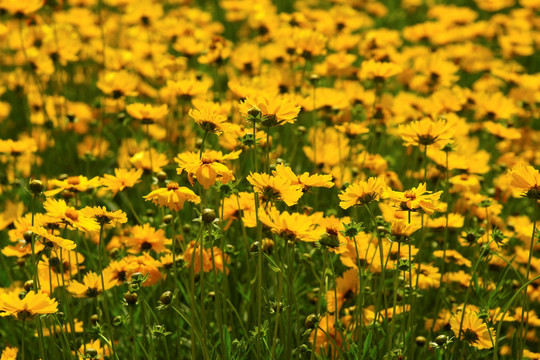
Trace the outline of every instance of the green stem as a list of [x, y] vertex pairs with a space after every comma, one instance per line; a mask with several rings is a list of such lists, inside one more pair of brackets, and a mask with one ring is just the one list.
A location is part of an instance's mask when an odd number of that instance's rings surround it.
[[322, 272], [319, 286], [319, 290], [317, 298], [317, 314], [316, 312], [317, 319], [317, 323], [314, 332], [314, 336], [310, 360], [313, 360], [317, 351], [316, 350], [317, 333], [319, 329], [319, 324], [321, 320], [321, 299], [323, 295], [323, 291], [325, 282], [327, 265], [327, 259], [328, 255], [326, 250], [323, 250], [323, 257], [324, 255]]
[[118, 355], [116, 351], [114, 339], [112, 322], [111, 322], [108, 305], [108, 300], [106, 295], [106, 291], [103, 270], [102, 258], [103, 246], [103, 232], [104, 224], [100, 224], [100, 230], [98, 246], [98, 267], [100, 275], [102, 288], [102, 301], [104, 309], [106, 320], [108, 324], [109, 330], [109, 334], [111, 341], [110, 340], [112, 350], [116, 359], [119, 360]]

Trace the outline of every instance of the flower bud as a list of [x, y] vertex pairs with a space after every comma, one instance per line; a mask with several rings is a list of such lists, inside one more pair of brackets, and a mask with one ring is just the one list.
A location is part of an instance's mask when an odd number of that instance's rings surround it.
[[209, 223], [213, 222], [216, 218], [216, 214], [214, 210], [209, 208], [205, 208], [202, 212], [202, 219], [205, 223]]
[[94, 314], [90, 316], [90, 321], [92, 325], [96, 325], [99, 321], [99, 316], [96, 314]]
[[309, 314], [311, 315], [308, 315], [305, 321], [305, 327], [309, 329], [314, 329], [318, 322], [318, 318], [317, 315], [313, 314]]
[[165, 181], [167, 178], [167, 174], [163, 171], [161, 171], [156, 174], [157, 179], [161, 182]]
[[438, 336], [437, 336], [435, 340], [435, 343], [437, 343], [437, 345], [441, 346], [443, 345], [447, 342], [448, 338], [446, 335], [442, 334]]
[[36, 179], [34, 179], [30, 181], [29, 186], [30, 191], [34, 194], [39, 194], [41, 193], [43, 189], [43, 185], [41, 181]]
[[24, 286], [25, 291], [29, 292], [30, 291], [33, 289], [34, 285], [34, 284], [33, 280], [29, 280], [25, 282], [23, 288]]
[[164, 224], [170, 224], [172, 222], [173, 218], [174, 217], [170, 214], [168, 214], [164, 216], [162, 220]]
[[417, 345], [417, 346], [422, 347], [426, 344], [427, 340], [425, 337], [421, 336], [417, 336], [415, 340], [415, 341]]
[[160, 297], [159, 302], [163, 305], [169, 305], [172, 301], [173, 295], [171, 291], [165, 291]]
[[26, 242], [29, 243], [30, 243], [32, 239], [33, 233], [32, 231], [27, 231], [23, 233], [23, 237]]
[[137, 304], [138, 298], [138, 294], [136, 293], [132, 293], [128, 292], [124, 294], [124, 299], [128, 305], [132, 306]]

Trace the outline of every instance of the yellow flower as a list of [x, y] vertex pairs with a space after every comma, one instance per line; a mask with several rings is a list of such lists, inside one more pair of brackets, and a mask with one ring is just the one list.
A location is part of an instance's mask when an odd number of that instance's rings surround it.
[[196, 204], [200, 203], [200, 198], [191, 190], [185, 187], [181, 187], [175, 182], [169, 182], [165, 188], [160, 188], [155, 190], [151, 192], [147, 195], [143, 197], [147, 201], [151, 200], [154, 204], [168, 207], [169, 209], [178, 211], [183, 208], [185, 201], [189, 201]]
[[262, 173], [251, 173], [247, 178], [248, 182], [254, 187], [254, 191], [260, 194], [263, 202], [276, 201], [284, 201], [289, 206], [295, 205], [303, 194], [302, 189], [300, 185], [292, 185], [289, 179], [278, 176], [272, 176]]
[[157, 173], [161, 171], [163, 167], [167, 165], [169, 162], [167, 155], [157, 152], [154, 148], [150, 148], [150, 152], [147, 150], [141, 151], [133, 155], [129, 160], [132, 165], [137, 168], [147, 172]]
[[359, 80], [365, 80], [367, 79], [377, 81], [383, 81], [402, 72], [403, 68], [396, 64], [388, 62], [378, 62], [372, 59], [362, 62], [360, 70], [358, 73]]
[[406, 125], [399, 125], [399, 132], [401, 137], [405, 142], [405, 146], [414, 145], [418, 146], [423, 145], [423, 146], [434, 145], [440, 148], [449, 143], [452, 143], [452, 138], [455, 132], [453, 123], [441, 119], [436, 121], [434, 121], [429, 118], [424, 118], [424, 119], [410, 123]]
[[486, 325], [483, 320], [478, 317], [478, 315], [466, 310], [463, 318], [463, 322], [461, 326], [461, 333], [459, 333], [461, 321], [463, 315], [462, 311], [458, 311], [450, 320], [450, 326], [456, 337], [460, 338], [478, 349], [489, 349], [493, 347], [492, 341], [495, 341], [495, 332]]
[[[100, 275], [93, 272], [89, 272], [85, 274], [82, 282], [72, 280], [68, 286], [67, 290], [74, 295], [73, 296], [81, 298], [87, 298], [96, 297], [103, 292], [103, 288], [101, 279]], [[103, 278], [105, 286], [105, 290], [109, 290], [116, 285], [116, 281], [109, 270], [105, 269], [103, 272]]]
[[136, 76], [125, 71], [120, 71], [118, 72], [109, 72], [104, 75], [97, 83], [97, 87], [105, 94], [111, 96], [115, 99], [119, 99], [126, 96], [136, 96], [137, 92], [136, 90], [138, 83], [138, 79]]
[[232, 180], [234, 180], [234, 173], [222, 162], [229, 160], [237, 159], [242, 150], [240, 150], [224, 155], [219, 151], [207, 150], [199, 158], [199, 154], [195, 152], [185, 152], [178, 155], [175, 159], [178, 165], [177, 172], [179, 175], [185, 170], [188, 176], [188, 179], [192, 185], [195, 179], [206, 189], [215, 184], [216, 181], [220, 181], [223, 183], [227, 183]]
[[52, 220], [64, 223], [81, 230], [90, 232], [99, 230], [99, 224], [92, 218], [87, 216], [74, 208], [67, 205], [64, 200], [57, 200], [50, 198], [48, 198], [43, 205], [48, 215]]
[[422, 227], [419, 223], [406, 223], [405, 221], [397, 219], [391, 221], [391, 233], [394, 238], [395, 242], [406, 242], [409, 236], [416, 231]]
[[164, 230], [160, 229], [157, 230], [148, 224], [141, 225], [134, 226], [131, 230], [131, 235], [128, 240], [127, 243], [131, 253], [138, 253], [143, 251], [154, 250], [157, 254], [166, 251], [166, 245], [171, 245], [171, 240], [166, 238]]
[[16, 317], [21, 320], [33, 319], [37, 314], [50, 314], [58, 312], [58, 303], [43, 292], [30, 291], [21, 299], [18, 291], [7, 293], [8, 294], [0, 294], [0, 316], [7, 316], [11, 315]]
[[[205, 272], [211, 272], [214, 268], [214, 264], [217, 271], [228, 273], [227, 267], [225, 266], [228, 262], [228, 256], [223, 254], [221, 250], [217, 247], [213, 247], [212, 250], [203, 248], [202, 253], [202, 270]], [[194, 272], [197, 273], [201, 271], [201, 251], [200, 245], [196, 244], [195, 241], [191, 241], [188, 246], [183, 255], [183, 259], [185, 263], [185, 266], [189, 268], [193, 265]], [[212, 251], [214, 256], [212, 257]]]
[[95, 352], [91, 352], [96, 356], [91, 359], [102, 359], [105, 357], [110, 357], [111, 353], [108, 346], [102, 346], [100, 342], [100, 338], [85, 344], [81, 345], [77, 352], [77, 359], [82, 360], [89, 359], [88, 355], [90, 354], [89, 350], [95, 350]]
[[18, 348], [10, 347], [6, 347], [2, 352], [2, 353], [0, 356], [0, 360], [17, 360]]
[[6, 10], [11, 14], [16, 17], [21, 18], [42, 8], [45, 3], [45, 0], [24, 0], [20, 1], [2, 1], [2, 8]]
[[53, 196], [60, 193], [64, 191], [69, 191], [75, 193], [81, 192], [85, 192], [91, 189], [99, 186], [99, 178], [95, 177], [90, 179], [84, 176], [81, 175], [77, 176], [72, 176], [62, 180], [52, 179], [54, 180], [49, 181], [49, 186], [57, 188], [55, 189], [44, 192], [45, 196]]
[[47, 246], [69, 250], [73, 250], [78, 246], [72, 241], [55, 235], [49, 232], [44, 228], [40, 226], [33, 226], [29, 228], [33, 233], [41, 238], [41, 242]]
[[520, 164], [511, 169], [508, 174], [509, 178], [509, 185], [513, 188], [521, 191], [524, 193], [523, 196], [536, 200], [540, 199], [540, 172], [529, 165]]
[[270, 127], [283, 124], [284, 123], [294, 123], [300, 111], [300, 106], [297, 106], [293, 97], [289, 96], [274, 95], [266, 93], [259, 93], [252, 96], [247, 96], [245, 100], [239, 104], [239, 109], [243, 116], [247, 118], [248, 116], [248, 111], [254, 108], [260, 110], [261, 118], [261, 124], [266, 127]]
[[136, 119], [141, 120], [143, 124], [153, 124], [158, 120], [164, 117], [168, 114], [168, 105], [164, 104], [160, 106], [154, 106], [150, 104], [135, 103], [127, 106], [126, 110], [130, 116]]
[[139, 182], [142, 175], [143, 171], [142, 169], [129, 169], [116, 168], [114, 171], [115, 175], [104, 174], [99, 183], [113, 193], [111, 194], [114, 196], [120, 191], [124, 190], [125, 188], [132, 187]]
[[428, 214], [432, 214], [436, 211], [440, 211], [442, 209], [438, 203], [438, 201], [442, 193], [442, 191], [437, 192], [432, 194], [432, 192], [426, 190], [426, 182], [416, 187], [404, 192], [400, 192], [389, 190], [386, 192], [386, 196], [392, 201], [400, 203], [400, 209], [407, 211], [423, 211]]
[[346, 209], [356, 205], [365, 205], [370, 203], [370, 202], [379, 200], [387, 187], [383, 178], [379, 177], [378, 178], [372, 177], [366, 181], [362, 181], [354, 183], [349, 186], [339, 194], [341, 208]]
[[273, 172], [273, 176], [279, 176], [288, 179], [292, 185], [300, 185], [305, 193], [307, 191], [312, 187], [321, 187], [330, 188], [334, 185], [332, 181], [332, 175], [324, 175], [318, 174], [310, 175], [307, 171], [300, 175], [296, 175], [289, 166], [286, 166], [282, 164], [278, 164]]
[[201, 128], [202, 130], [213, 133], [219, 135], [229, 130], [231, 126], [227, 121], [227, 116], [220, 113], [210, 106], [206, 107], [202, 107], [199, 109], [190, 109], [189, 114]]
[[94, 218], [99, 224], [111, 224], [112, 226], [116, 226], [119, 224], [123, 224], [127, 222], [127, 216], [122, 210], [118, 210], [113, 212], [109, 212], [105, 207], [95, 206], [97, 207], [86, 207], [81, 210], [81, 213], [90, 218]]

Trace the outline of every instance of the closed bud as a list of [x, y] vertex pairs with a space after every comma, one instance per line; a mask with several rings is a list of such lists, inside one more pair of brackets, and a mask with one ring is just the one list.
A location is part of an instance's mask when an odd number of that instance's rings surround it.
[[95, 349], [91, 348], [87, 348], [85, 352], [86, 357], [91, 357], [89, 358], [93, 359], [97, 358], [98, 354], [98, 351]]
[[163, 305], [169, 305], [172, 301], [173, 295], [171, 291], [165, 291], [160, 297], [159, 302]]
[[417, 346], [422, 347], [426, 344], [427, 340], [425, 337], [421, 336], [417, 336], [415, 340], [415, 341], [417, 345]]
[[448, 338], [446, 335], [442, 334], [438, 336], [437, 336], [435, 340], [435, 343], [437, 343], [437, 345], [442, 346], [447, 342]]
[[24, 286], [25, 291], [27, 291], [27, 292], [32, 290], [34, 286], [34, 284], [33, 280], [29, 280], [25, 282], [23, 288]]
[[306, 127], [302, 126], [298, 126], [297, 128], [297, 132], [300, 134], [305, 134], [307, 130]]
[[23, 234], [23, 236], [24, 240], [28, 243], [30, 243], [32, 239], [33, 233], [32, 231], [25, 231]]
[[34, 194], [39, 194], [41, 193], [43, 189], [43, 185], [41, 181], [39, 180], [34, 179], [30, 181], [29, 186], [30, 191]]
[[305, 321], [305, 327], [309, 329], [314, 329], [318, 322], [318, 318], [317, 315], [313, 314], [309, 314], [311, 315], [308, 315]]
[[259, 242], [255, 241], [257, 242], [255, 242], [251, 245], [249, 249], [250, 253], [257, 253], [259, 250]]
[[168, 224], [172, 222], [173, 218], [174, 217], [170, 214], [168, 214], [164, 216], [162, 220], [164, 224]]
[[205, 223], [209, 223], [213, 222], [216, 218], [216, 214], [214, 210], [209, 208], [204, 208], [201, 215], [202, 219]]
[[248, 110], [248, 115], [252, 117], [252, 118], [256, 118], [260, 116], [261, 115], [261, 111], [258, 107], [254, 106]]
[[124, 294], [124, 299], [127, 304], [131, 306], [136, 305], [136, 304], [138, 300], [138, 294], [136, 293], [132, 293], [128, 292]]
[[96, 314], [94, 314], [90, 316], [90, 321], [92, 325], [96, 325], [99, 321], [99, 316]]

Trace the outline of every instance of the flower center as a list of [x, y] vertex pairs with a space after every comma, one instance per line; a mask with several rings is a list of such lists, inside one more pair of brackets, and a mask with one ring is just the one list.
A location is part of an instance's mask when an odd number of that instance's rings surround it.
[[167, 190], [171, 191], [176, 190], [180, 189], [179, 188], [179, 187], [178, 183], [174, 182], [169, 182], [167, 185]]
[[69, 185], [78, 185], [80, 184], [80, 180], [79, 177], [73, 176], [75, 177], [70, 177], [66, 180]]
[[414, 200], [415, 198], [416, 200], [416, 195], [412, 190], [408, 190], [404, 192], [404, 197], [410, 199]]
[[78, 210], [68, 208], [65, 213], [65, 216], [70, 219], [74, 221], [78, 220], [79, 215], [77, 211]]

